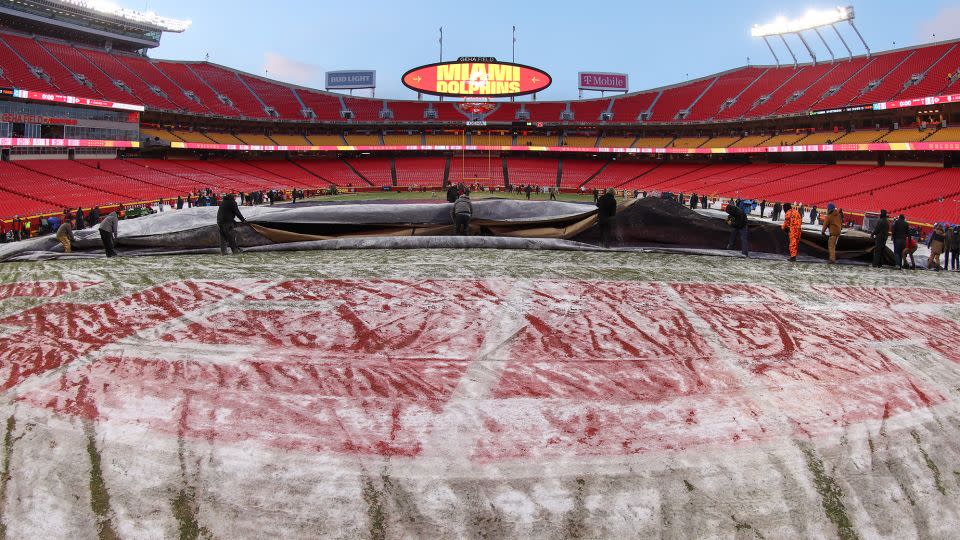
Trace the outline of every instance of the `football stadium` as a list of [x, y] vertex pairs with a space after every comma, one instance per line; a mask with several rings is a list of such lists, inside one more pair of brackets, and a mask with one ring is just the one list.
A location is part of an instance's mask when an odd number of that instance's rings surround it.
[[931, 39], [874, 49], [854, 6], [816, 8], [766, 22], [747, 20], [729, 33], [749, 32], [770, 58], [731, 66], [709, 60], [711, 74], [631, 88], [632, 72], [578, 71], [567, 98], [553, 98], [566, 68], [489, 55], [483, 42], [451, 54], [439, 28], [439, 55], [410, 57], [399, 72], [336, 68], [315, 87], [210, 61], [201, 48], [186, 61], [157, 54], [163, 35], [192, 33], [191, 22], [97, 0], [0, 0], [0, 431], [0, 535], [5, 538], [957, 538], [960, 517], [960, 39]]

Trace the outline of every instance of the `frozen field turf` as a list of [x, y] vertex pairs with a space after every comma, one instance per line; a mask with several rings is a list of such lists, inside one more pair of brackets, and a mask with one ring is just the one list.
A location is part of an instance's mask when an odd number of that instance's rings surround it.
[[0, 265], [0, 428], [3, 432], [0, 520], [7, 538], [519, 537], [948, 538], [960, 528], [960, 286], [956, 275], [724, 258], [631, 253], [401, 250], [247, 254], [233, 258], [198, 256], [48, 262]]

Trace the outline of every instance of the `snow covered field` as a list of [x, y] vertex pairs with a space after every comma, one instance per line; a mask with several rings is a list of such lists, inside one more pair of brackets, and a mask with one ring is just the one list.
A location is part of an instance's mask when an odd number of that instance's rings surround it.
[[373, 250], [59, 261], [0, 265], [0, 427], [3, 431], [0, 521], [6, 538], [328, 537], [607, 537], [866, 538], [953, 537], [960, 523], [960, 282], [955, 274], [666, 254], [471, 250]]

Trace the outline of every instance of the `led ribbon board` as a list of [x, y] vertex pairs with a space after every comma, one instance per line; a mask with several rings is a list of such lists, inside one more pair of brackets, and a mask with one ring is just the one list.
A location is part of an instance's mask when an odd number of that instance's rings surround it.
[[525, 95], [541, 91], [550, 86], [552, 79], [546, 72], [526, 65], [504, 62], [498, 62], [492, 59], [485, 59], [475, 62], [462, 60], [430, 64], [411, 69], [403, 75], [402, 81], [405, 86], [419, 93], [441, 96], [460, 97], [480, 96], [485, 97], [505, 97]]

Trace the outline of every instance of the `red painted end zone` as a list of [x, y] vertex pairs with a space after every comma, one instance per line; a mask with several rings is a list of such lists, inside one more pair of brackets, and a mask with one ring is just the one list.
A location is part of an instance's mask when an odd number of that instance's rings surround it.
[[[32, 381], [19, 400], [65, 414], [228, 444], [261, 444], [286, 450], [413, 457], [425, 453], [430, 442], [456, 433], [474, 460], [576, 456], [612, 456], [725, 444], [746, 444], [777, 437], [821, 434], [837, 428], [943, 402], [946, 397], [886, 358], [879, 349], [887, 342], [937, 348], [952, 360], [957, 325], [948, 319], [926, 314], [903, 318], [889, 307], [892, 298], [924, 291], [857, 289], [870, 309], [809, 310], [778, 289], [760, 286], [579, 281], [296, 280], [244, 294], [249, 283], [187, 282], [164, 285], [115, 301], [92, 305], [52, 303], [0, 320], [0, 325], [15, 330], [0, 337], [1, 368], [6, 389]], [[850, 288], [816, 288], [825, 301], [844, 300], [857, 292]], [[491, 345], [492, 334], [512, 312], [518, 327]], [[481, 396], [464, 391], [479, 378], [491, 378]], [[42, 377], [63, 365], [71, 368], [47, 382]], [[960, 303], [956, 296], [940, 295], [944, 303]], [[100, 354], [92, 363], [77, 362], [90, 354]], [[164, 331], [140, 335], [162, 324]]]

